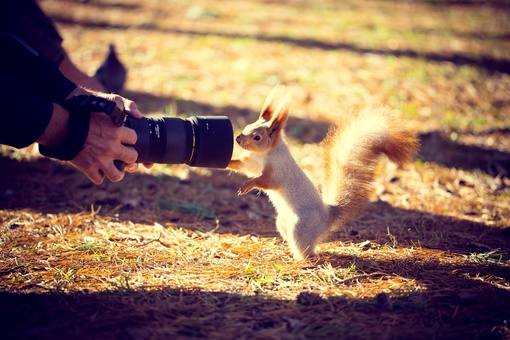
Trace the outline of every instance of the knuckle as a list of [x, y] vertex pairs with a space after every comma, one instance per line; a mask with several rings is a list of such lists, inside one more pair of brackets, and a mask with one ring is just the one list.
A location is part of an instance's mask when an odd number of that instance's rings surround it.
[[115, 140], [119, 140], [123, 138], [124, 132], [122, 128], [116, 128], [112, 130], [111, 131], [111, 138]]

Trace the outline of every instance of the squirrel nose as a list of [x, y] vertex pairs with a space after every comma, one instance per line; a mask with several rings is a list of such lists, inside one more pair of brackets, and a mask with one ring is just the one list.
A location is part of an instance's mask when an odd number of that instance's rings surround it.
[[241, 142], [241, 135], [238, 135], [236, 138], [236, 141], [239, 145]]

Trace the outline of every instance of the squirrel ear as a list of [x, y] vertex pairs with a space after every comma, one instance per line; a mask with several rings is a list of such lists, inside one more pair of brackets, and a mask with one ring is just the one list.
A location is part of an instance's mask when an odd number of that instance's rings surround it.
[[290, 96], [286, 90], [285, 85], [277, 84], [273, 89], [267, 97], [264, 104], [259, 117], [266, 121], [270, 121], [276, 119], [276, 116], [281, 114], [281, 111], [287, 111], [286, 113], [288, 114], [288, 109], [290, 102]]
[[271, 122], [269, 129], [269, 136], [272, 138], [276, 137], [285, 127], [289, 116], [290, 96], [288, 93], [285, 93], [283, 97], [279, 99], [278, 104], [272, 113]]
[[280, 130], [280, 128], [281, 126], [279, 121], [274, 121], [271, 125], [268, 130], [269, 130], [269, 137], [271, 138], [275, 137], [275, 133], [277, 135]]

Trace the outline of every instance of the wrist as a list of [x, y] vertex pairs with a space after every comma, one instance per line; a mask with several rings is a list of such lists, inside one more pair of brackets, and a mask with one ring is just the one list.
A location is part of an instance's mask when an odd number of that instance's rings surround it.
[[88, 134], [90, 123], [90, 112], [86, 110], [74, 109], [72, 108], [68, 111], [58, 105], [54, 105], [58, 109], [54, 111], [55, 119], [55, 123], [47, 127], [47, 131], [43, 132], [44, 137], [37, 141], [40, 143], [39, 150], [42, 155], [52, 158], [63, 160], [72, 160], [81, 150], [86, 140]]
[[69, 112], [61, 106], [54, 103], [53, 106], [53, 112], [50, 121], [47, 126], [43, 133], [37, 140], [38, 143], [49, 147], [57, 147], [61, 146], [66, 136], [69, 119]]
[[72, 98], [76, 96], [83, 95], [96, 95], [97, 92], [92, 90], [87, 89], [80, 86], [77, 86], [65, 99], [67, 100]]

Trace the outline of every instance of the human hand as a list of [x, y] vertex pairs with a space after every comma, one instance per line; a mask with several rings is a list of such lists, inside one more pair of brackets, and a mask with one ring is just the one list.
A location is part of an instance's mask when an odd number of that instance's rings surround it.
[[[111, 182], [117, 182], [123, 179], [124, 173], [115, 166], [114, 160], [118, 160], [126, 163], [125, 170], [129, 172], [136, 171], [139, 165], [135, 162], [137, 158], [137, 152], [130, 146], [136, 142], [137, 138], [135, 131], [123, 126], [119, 127], [112, 123], [111, 119], [105, 113], [95, 112], [91, 112], [89, 132], [83, 147], [76, 157], [70, 161], [73, 165], [85, 174], [90, 180], [96, 184], [101, 184], [106, 176]], [[129, 116], [138, 119], [143, 117], [135, 102], [115, 94], [100, 93], [86, 89], [78, 88], [69, 97], [76, 95], [92, 95], [102, 97], [115, 102], [120, 109], [124, 109]], [[143, 164], [149, 169], [154, 164]]]

